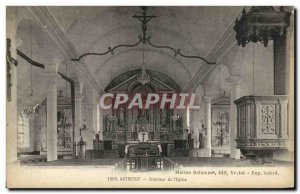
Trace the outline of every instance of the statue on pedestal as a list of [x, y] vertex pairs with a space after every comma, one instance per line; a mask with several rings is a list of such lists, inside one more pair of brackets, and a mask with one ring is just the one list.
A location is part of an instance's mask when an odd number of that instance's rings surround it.
[[167, 110], [163, 109], [161, 109], [160, 112], [160, 123], [162, 127], [166, 127], [168, 123], [167, 120]]
[[124, 107], [122, 105], [118, 110], [118, 115], [117, 113], [118, 121], [118, 125], [123, 127], [124, 126], [126, 125], [126, 111]]

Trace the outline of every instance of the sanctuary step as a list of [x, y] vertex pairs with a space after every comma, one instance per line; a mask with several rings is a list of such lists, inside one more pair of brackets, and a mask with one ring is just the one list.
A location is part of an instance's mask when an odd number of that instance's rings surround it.
[[118, 158], [119, 156], [118, 151], [116, 150], [86, 150], [86, 159], [90, 159], [105, 158]]

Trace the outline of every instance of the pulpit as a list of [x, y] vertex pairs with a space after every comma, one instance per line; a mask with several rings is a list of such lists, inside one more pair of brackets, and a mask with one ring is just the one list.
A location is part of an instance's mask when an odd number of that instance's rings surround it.
[[288, 96], [277, 95], [279, 96], [245, 96], [235, 101], [237, 108], [237, 147], [245, 157], [265, 162], [271, 161], [274, 153], [278, 151], [287, 150], [288, 132]]

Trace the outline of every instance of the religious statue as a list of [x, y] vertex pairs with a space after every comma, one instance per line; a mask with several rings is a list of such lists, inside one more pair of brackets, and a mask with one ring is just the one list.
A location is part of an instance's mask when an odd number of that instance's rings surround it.
[[182, 118], [179, 118], [179, 119], [175, 121], [175, 130], [181, 130], [183, 126], [182, 125]]
[[106, 115], [105, 118], [105, 131], [110, 131], [111, 129], [112, 121], [110, 120], [108, 115]]
[[190, 130], [186, 129], [188, 131], [187, 138], [188, 145], [188, 149], [192, 149], [193, 147], [193, 142], [192, 135]]
[[118, 118], [118, 125], [123, 127], [124, 126], [126, 125], [126, 111], [124, 107], [122, 105], [118, 110], [118, 116], [117, 114]]
[[148, 118], [147, 111], [143, 109], [138, 109], [138, 114], [137, 118], [140, 124], [141, 123], [148, 123]]
[[201, 128], [202, 134], [203, 132], [205, 136], [207, 133], [204, 121], [202, 119], [201, 124]]
[[199, 148], [204, 148], [204, 145], [205, 137], [207, 134], [206, 128], [205, 127], [203, 119], [201, 122], [201, 127], [199, 131]]
[[166, 127], [168, 123], [167, 120], [167, 110], [163, 109], [161, 109], [160, 112], [160, 122], [161, 126]]
[[57, 123], [58, 133], [64, 131], [66, 122], [66, 116], [64, 111], [58, 111], [57, 114]]

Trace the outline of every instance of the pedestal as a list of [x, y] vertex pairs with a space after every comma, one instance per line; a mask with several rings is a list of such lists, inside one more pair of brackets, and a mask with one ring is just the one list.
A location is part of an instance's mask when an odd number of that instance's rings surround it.
[[78, 159], [85, 159], [86, 155], [86, 144], [83, 140], [82, 137], [81, 139], [78, 143], [77, 145], [78, 153]]

